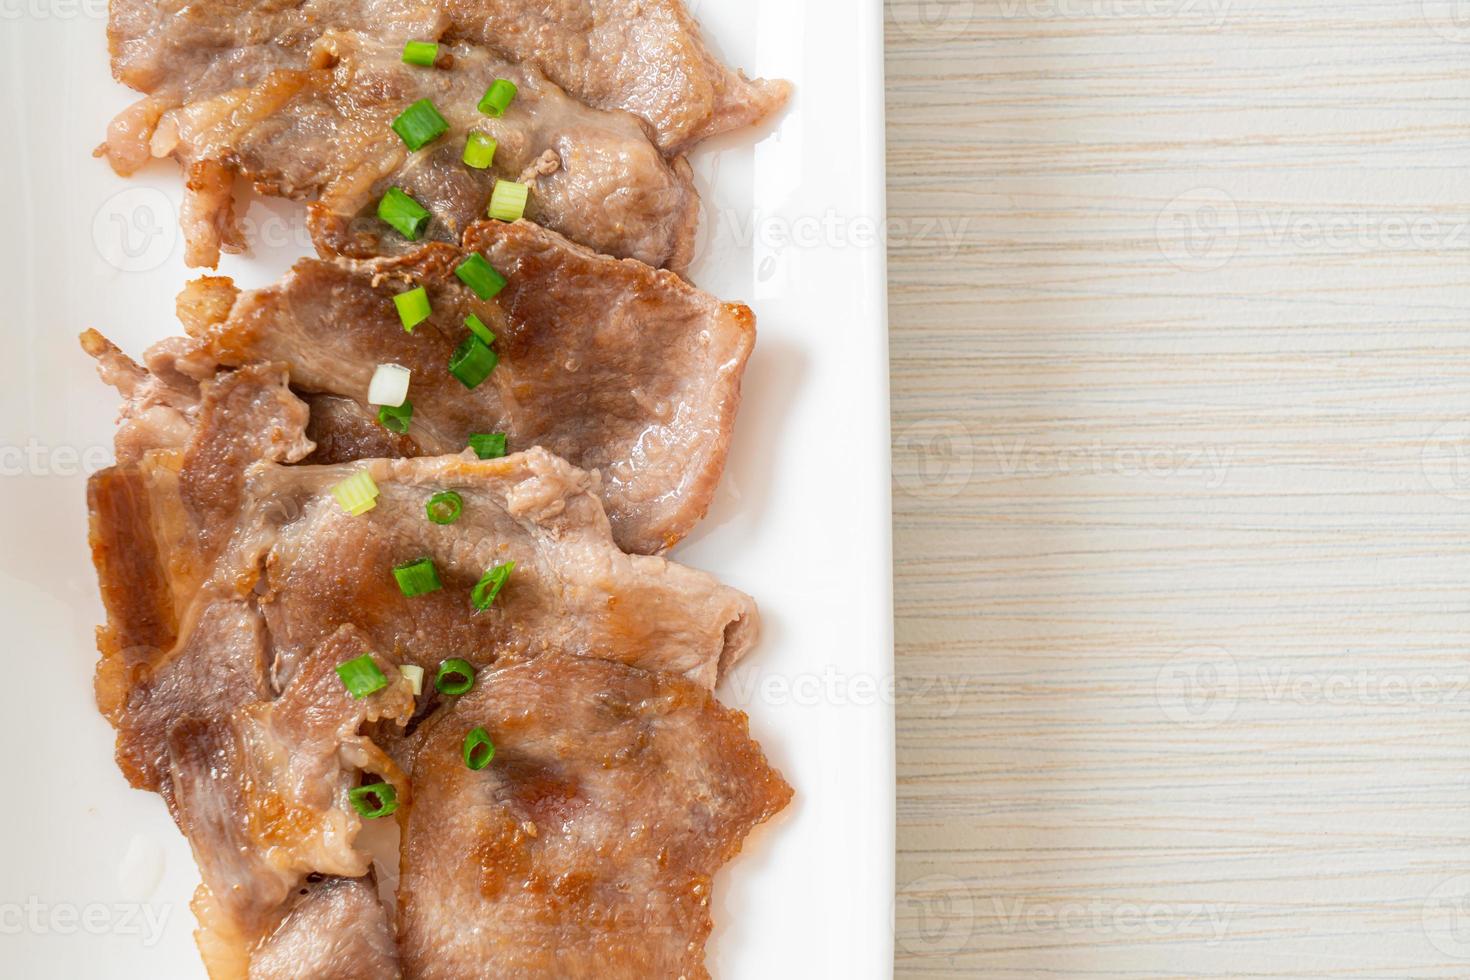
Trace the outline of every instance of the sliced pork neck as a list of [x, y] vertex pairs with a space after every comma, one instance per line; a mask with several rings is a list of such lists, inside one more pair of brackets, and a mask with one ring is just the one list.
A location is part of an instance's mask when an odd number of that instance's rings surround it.
[[[499, 460], [478, 460], [469, 455], [365, 462], [322, 467], [261, 465], [251, 473], [248, 493], [252, 502], [226, 558], [232, 575], [259, 568], [263, 577], [253, 585], [271, 637], [277, 680], [292, 676], [296, 662], [343, 624], [356, 624], [377, 648], [432, 672], [442, 660], [458, 656], [482, 667], [504, 658], [528, 659], [549, 650], [564, 650], [686, 676], [708, 687], [754, 643], [757, 613], [750, 598], [702, 573], [655, 557], [626, 555], [615, 546], [591, 476], [538, 448]], [[343, 512], [329, 490], [360, 470], [371, 474], [380, 492], [375, 508], [356, 517]], [[434, 561], [443, 588], [422, 596], [405, 596], [395, 583], [392, 568], [424, 557]], [[514, 561], [512, 576], [489, 610], [476, 610], [470, 593], [487, 570]], [[463, 513], [452, 525], [435, 524], [424, 516], [429, 496], [451, 490], [463, 499]]]
[[256, 82], [273, 68], [299, 63], [300, 53], [327, 29], [369, 30], [385, 44], [400, 47], [405, 40], [463, 40], [538, 71], [588, 106], [624, 110], [641, 119], [665, 154], [674, 155], [711, 136], [759, 123], [780, 109], [790, 95], [789, 83], [747, 78], [722, 63], [710, 49], [682, 0], [455, 0], [430, 6], [393, 0], [252, 0], [183, 4], [176, 0], [113, 0], [108, 27], [115, 76], [133, 88], [177, 102]]
[[[703, 573], [653, 557], [625, 555], [615, 544], [592, 476], [539, 449], [485, 462], [465, 455], [320, 466], [279, 465], [308, 455], [305, 406], [289, 392], [280, 365], [254, 365], [192, 382], [182, 370], [200, 371], [198, 355], [150, 358], [159, 375], [133, 364], [98, 335], [85, 338], [108, 376], [128, 394], [117, 465], [93, 475], [89, 492], [93, 552], [109, 620], [99, 633], [98, 702], [118, 730], [117, 761], [132, 784], [170, 794], [168, 738], [181, 719], [218, 719], [285, 688], [314, 649], [345, 625], [359, 626], [379, 650], [431, 670], [448, 657], [466, 657], [480, 665], [560, 648], [686, 675], [707, 686], [754, 643], [758, 619], [752, 600]], [[377, 479], [378, 507], [355, 518], [345, 513], [330, 492], [334, 485], [363, 468]], [[446, 589], [411, 599], [398, 591], [392, 567], [423, 556], [436, 561]], [[493, 608], [479, 613], [470, 602], [470, 589], [490, 567], [513, 559], [518, 569]], [[427, 496], [449, 488], [463, 495], [465, 514], [453, 525], [434, 525], [424, 513]]]
[[[133, 785], [161, 791], [194, 851], [203, 878], [193, 903], [201, 952], [214, 980], [292, 976], [308, 962], [320, 976], [430, 976], [429, 967], [400, 968], [394, 932], [374, 893], [369, 855], [356, 842], [364, 820], [348, 799], [365, 775], [392, 786], [405, 804], [419, 792], [398, 759], [433, 770], [440, 746], [420, 747], [456, 702], [426, 683], [416, 695], [402, 665], [422, 666], [429, 678], [451, 656], [471, 661], [481, 688], [514, 664], [541, 663], [525, 683], [546, 685], [540, 700], [521, 706], [544, 734], [563, 726], [574, 742], [611, 723], [599, 753], [625, 741], [626, 780], [641, 766], [677, 779], [641, 805], [716, 807], [707, 822], [660, 831], [666, 846], [690, 849], [653, 894], [660, 915], [677, 917], [688, 950], [708, 932], [704, 880], [789, 793], [745, 736], [740, 715], [718, 709], [705, 691], [754, 641], [757, 616], [751, 599], [697, 571], [617, 549], [592, 476], [539, 448], [488, 461], [466, 454], [309, 465], [308, 406], [289, 391], [284, 366], [266, 363], [221, 370], [198, 345], [167, 340], [136, 365], [99, 335], [88, 332], [82, 342], [125, 399], [116, 465], [92, 477], [93, 554], [110, 618], [99, 636], [98, 700], [118, 731], [118, 761]], [[354, 516], [343, 510], [331, 488], [361, 472], [378, 488], [375, 507]], [[347, 692], [337, 666], [366, 655], [388, 682], [362, 698]], [[442, 588], [418, 596], [404, 593], [393, 567], [426, 558], [434, 563]], [[488, 568], [514, 562], [509, 580], [487, 609], [472, 601], [473, 587]], [[429, 521], [425, 502], [446, 489], [461, 495], [462, 512], [452, 525]], [[565, 762], [596, 806], [610, 808], [617, 795], [582, 773], [586, 749]], [[591, 908], [570, 909], [566, 925], [607, 946]], [[567, 840], [553, 859], [590, 866], [604, 859], [598, 850]], [[661, 939], [645, 952], [609, 963], [672, 963], [673, 944]], [[180, 309], [188, 323], [201, 323], [220, 297], [199, 293]], [[668, 728], [670, 711], [689, 718]]]
[[[707, 978], [703, 948], [710, 931], [713, 874], [737, 853], [750, 830], [786, 806], [792, 792], [749, 737], [744, 714], [721, 707], [707, 691], [684, 680], [611, 663], [552, 654], [530, 662], [494, 668], [479, 679], [475, 690], [425, 723], [417, 734], [411, 767], [414, 795], [403, 823], [399, 894], [400, 949], [407, 975], [426, 980], [457, 980], [486, 974], [537, 980], [639, 980], [651, 977]], [[483, 728], [495, 745], [495, 758], [480, 772], [461, 762], [461, 744], [474, 728]]]
[[[208, 311], [185, 320], [209, 357], [228, 365], [275, 362], [290, 364], [291, 384], [323, 410], [312, 418], [321, 463], [367, 455], [435, 455], [461, 451], [474, 432], [506, 432], [511, 449], [539, 446], [601, 476], [600, 492], [618, 544], [631, 553], [660, 553], [681, 539], [706, 512], [724, 465], [739, 400], [742, 373], [754, 341], [754, 317], [744, 305], [719, 302], [677, 277], [636, 262], [601, 257], [529, 222], [481, 222], [468, 229], [463, 249], [431, 244], [403, 257], [362, 262], [304, 260], [278, 285], [235, 297], [227, 279], [202, 279], [180, 300], [184, 306]], [[411, 369], [412, 425], [404, 438], [388, 437], [365, 402], [373, 370], [383, 362]], [[499, 364], [484, 383], [470, 391], [446, 370], [451, 354], [468, 333], [464, 321], [472, 313], [495, 333]], [[508, 279], [507, 287], [490, 301], [481, 301], [455, 277], [454, 268], [476, 250]], [[434, 311], [430, 319], [405, 333], [392, 297], [416, 285], [426, 287]]]
[[[181, 216], [188, 265], [214, 267], [221, 251], [241, 251], [248, 245], [235, 214], [233, 179], [244, 176], [261, 193], [316, 203], [333, 218], [338, 232], [318, 239], [318, 248], [362, 256], [398, 253], [413, 244], [376, 217], [377, 204], [389, 187], [400, 187], [433, 215], [421, 238], [457, 243], [466, 226], [485, 215], [494, 184], [501, 179], [530, 183], [527, 216], [601, 252], [682, 270], [691, 258], [700, 207], [683, 158], [666, 159], [648, 138], [639, 120], [627, 113], [592, 108], [573, 99], [529, 65], [514, 65], [482, 49], [456, 43], [443, 47], [444, 69], [402, 63], [402, 37], [383, 40], [355, 29], [327, 30], [310, 18], [287, 28], [281, 13], [275, 40], [219, 50], [209, 60], [192, 50], [144, 68], [131, 60], [121, 74], [150, 94], [115, 120], [100, 151], [122, 175], [130, 173], [152, 157], [174, 157], [186, 171], [188, 187]], [[205, 3], [187, 8], [165, 22], [164, 33], [193, 24], [206, 37], [250, 34], [256, 8]], [[391, 127], [396, 117], [412, 104], [428, 98], [448, 124], [448, 132], [413, 152]], [[480, 113], [477, 102], [496, 78], [510, 79], [518, 88], [517, 98], [501, 118]], [[487, 169], [469, 168], [460, 158], [471, 130], [497, 140], [493, 161]], [[145, 36], [135, 39], [117, 27], [114, 48], [129, 55], [147, 47], [156, 24], [144, 23]]]
[[448, 0], [447, 9], [453, 32], [496, 49], [516, 61], [531, 64], [589, 105], [624, 109], [645, 120], [665, 153], [682, 153], [704, 138], [757, 124], [779, 110], [790, 95], [790, 85], [784, 81], [752, 80], [725, 65], [711, 52], [683, 0]]

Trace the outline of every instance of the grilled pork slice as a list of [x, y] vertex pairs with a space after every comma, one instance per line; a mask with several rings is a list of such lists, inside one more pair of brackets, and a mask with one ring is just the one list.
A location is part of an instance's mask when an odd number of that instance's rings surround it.
[[[434, 455], [461, 451], [472, 432], [506, 432], [511, 448], [539, 446], [603, 477], [600, 492], [619, 545], [630, 552], [659, 553], [680, 540], [706, 512], [724, 465], [740, 395], [740, 380], [754, 341], [753, 316], [744, 305], [720, 302], [671, 274], [595, 254], [531, 223], [481, 222], [468, 229], [463, 250], [433, 243], [400, 258], [362, 262], [302, 260], [280, 284], [235, 298], [227, 279], [202, 279], [180, 301], [185, 307], [207, 311], [187, 319], [206, 356], [232, 366], [268, 361], [290, 363], [292, 385], [313, 399], [313, 430], [322, 462], [381, 455]], [[411, 368], [412, 424], [405, 438], [388, 438], [364, 402], [375, 367], [384, 362]], [[446, 369], [455, 348], [469, 334], [464, 318], [473, 313], [495, 333], [499, 364], [485, 382], [470, 391]], [[475, 251], [480, 252], [509, 282], [491, 301], [481, 301], [456, 278], [454, 268]], [[418, 283], [427, 288], [434, 314], [410, 333], [404, 331], [392, 298]]]
[[[267, 965], [297, 943], [286, 934], [309, 924], [301, 920], [337, 914], [334, 902], [323, 908], [298, 907], [291, 912], [293, 896], [310, 875], [363, 876], [370, 870], [370, 858], [354, 844], [364, 821], [348, 798], [363, 771], [375, 773], [406, 799], [409, 789], [402, 771], [360, 730], [379, 720], [408, 721], [416, 704], [410, 685], [393, 660], [373, 652], [368, 639], [348, 625], [337, 631], [306, 658], [278, 698], [258, 700], [222, 717], [182, 719], [173, 726], [168, 739], [172, 785], [179, 825], [190, 842], [202, 880], [192, 906], [201, 925], [195, 936], [213, 980], [262, 975], [251, 962], [258, 946], [268, 946]], [[335, 672], [338, 664], [369, 655], [387, 681], [383, 689], [356, 699]], [[370, 935], [357, 940], [378, 948]], [[384, 932], [387, 920], [378, 910]]]
[[387, 43], [454, 38], [482, 45], [510, 61], [534, 68], [589, 106], [625, 110], [642, 119], [666, 154], [680, 153], [702, 139], [759, 122], [781, 108], [790, 93], [789, 83], [750, 79], [721, 63], [708, 47], [682, 0], [451, 0], [438, 4], [407, 4], [391, 0], [245, 0], [241, 2], [180, 5], [172, 0], [113, 0], [108, 27], [114, 75], [140, 92], [169, 94], [181, 101], [199, 93], [252, 84], [273, 68], [294, 64], [293, 55], [330, 28], [368, 30]]
[[[266, 363], [193, 381], [185, 372], [204, 369], [197, 352], [151, 358], [156, 374], [131, 363], [97, 334], [85, 340], [128, 397], [119, 436], [119, 463], [91, 478], [92, 548], [109, 620], [99, 632], [98, 703], [118, 730], [117, 762], [134, 785], [162, 791], [172, 804], [167, 739], [174, 725], [186, 718], [213, 720], [289, 684], [303, 658], [342, 626], [356, 622], [380, 649], [432, 669], [444, 658], [463, 657], [483, 666], [504, 655], [529, 656], [551, 646], [681, 673], [708, 685], [752, 646], [758, 626], [753, 601], [709, 576], [657, 558], [625, 555], [616, 546], [592, 476], [539, 449], [491, 461], [452, 456], [321, 467], [274, 465], [307, 455], [305, 406], [286, 388], [284, 368]], [[352, 518], [336, 503], [330, 488], [360, 468], [372, 472], [381, 492], [376, 509]], [[392, 566], [421, 557], [433, 558], [447, 589], [410, 600], [396, 586]], [[515, 559], [517, 570], [492, 609], [478, 612], [469, 591], [490, 567]], [[454, 525], [434, 525], [424, 511], [427, 496], [450, 488], [463, 495], [465, 512]]]
[[684, 152], [702, 139], [758, 123], [782, 108], [791, 89], [786, 81], [751, 80], [720, 62], [707, 46], [682, 0], [447, 0], [448, 16], [454, 32], [488, 46], [519, 62], [530, 63], [581, 100], [595, 106], [624, 109], [644, 119], [667, 154]]
[[[365, 462], [322, 467], [261, 465], [251, 472], [247, 496], [251, 500], [224, 564], [234, 575], [261, 568], [254, 590], [271, 638], [277, 684], [290, 679], [297, 663], [342, 624], [357, 624], [376, 648], [433, 673], [444, 659], [462, 658], [481, 668], [504, 658], [524, 659], [557, 649], [687, 676], [707, 688], [753, 645], [757, 616], [752, 599], [698, 571], [654, 557], [626, 555], [615, 546], [591, 476], [539, 448], [501, 459], [481, 461], [468, 455]], [[329, 490], [356, 472], [370, 473], [380, 491], [375, 508], [355, 517], [342, 510]], [[442, 588], [423, 595], [405, 596], [392, 569], [422, 558], [432, 559]], [[477, 610], [471, 593], [488, 570], [512, 562], [515, 570], [490, 607]], [[425, 517], [426, 500], [444, 490], [460, 494], [463, 510], [453, 524], [436, 524]]]
[[[403, 824], [399, 896], [400, 951], [408, 977], [449, 980], [484, 975], [489, 963], [497, 976], [578, 980], [659, 977], [705, 978], [704, 945], [711, 928], [711, 878], [737, 852], [748, 833], [787, 804], [792, 792], [749, 737], [744, 714], [720, 706], [707, 691], [687, 681], [601, 661], [550, 654], [528, 663], [499, 667], [481, 675], [474, 690], [424, 723], [416, 734], [411, 773], [414, 790]], [[461, 755], [466, 735], [482, 727], [494, 743], [494, 758], [479, 772], [468, 768]]]
[[[634, 116], [593, 108], [574, 100], [530, 66], [514, 65], [466, 44], [445, 45], [443, 57], [454, 65], [445, 71], [402, 63], [402, 36], [379, 40], [358, 30], [322, 30], [314, 24], [277, 42], [221, 50], [205, 65], [191, 55], [151, 72], [124, 75], [141, 80], [150, 97], [117, 117], [101, 150], [119, 173], [128, 174], [151, 157], [173, 156], [187, 172], [187, 192], [181, 217], [189, 266], [215, 266], [221, 251], [240, 252], [247, 245], [235, 215], [233, 185], [236, 174], [250, 180], [261, 193], [317, 203], [351, 231], [317, 244], [362, 256], [401, 252], [413, 243], [377, 217], [378, 203], [389, 187], [399, 187], [433, 215], [416, 237], [457, 243], [466, 225], [484, 215], [497, 179], [529, 182], [527, 215], [600, 252], [682, 270], [690, 259], [700, 210], [686, 162], [665, 159]], [[408, 106], [428, 98], [449, 126], [445, 133], [415, 153], [393, 129], [393, 122]], [[252, 10], [208, 4], [192, 6], [182, 21], [223, 19], [222, 33], [250, 26]], [[511, 79], [519, 90], [512, 107], [498, 119], [479, 112], [477, 102], [496, 78]], [[461, 159], [470, 130], [497, 140], [493, 162], [486, 170], [467, 166]]]

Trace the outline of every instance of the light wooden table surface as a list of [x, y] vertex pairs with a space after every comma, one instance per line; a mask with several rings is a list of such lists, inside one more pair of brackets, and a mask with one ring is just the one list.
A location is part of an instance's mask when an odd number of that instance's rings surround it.
[[1450, 0], [984, 0], [898, 0], [888, 9], [888, 118], [899, 748], [898, 974], [903, 977], [1470, 977], [1470, 63], [1470, 6]]

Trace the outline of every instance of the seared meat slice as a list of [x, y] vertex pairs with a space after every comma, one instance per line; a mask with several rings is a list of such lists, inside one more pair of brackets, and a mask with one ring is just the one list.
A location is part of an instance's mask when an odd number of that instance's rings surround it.
[[[274, 68], [295, 66], [299, 54], [326, 29], [373, 30], [384, 42], [455, 39], [483, 45], [513, 62], [533, 67], [587, 105], [629, 111], [645, 123], [666, 155], [678, 154], [704, 138], [760, 122], [782, 106], [790, 94], [789, 83], [747, 78], [722, 64], [708, 48], [682, 0], [450, 0], [442, 4], [405, 4], [390, 0], [237, 0], [227, 3], [183, 4], [176, 0], [112, 0], [108, 30], [115, 76], [142, 93], [166, 92], [183, 101], [195, 95], [253, 84]], [[145, 99], [129, 126], [146, 129], [150, 107]]]
[[[699, 205], [684, 161], [667, 162], [631, 114], [593, 109], [575, 101], [529, 66], [516, 66], [462, 43], [445, 46], [451, 71], [403, 64], [401, 37], [381, 41], [354, 30], [331, 30], [284, 51], [271, 44], [255, 45], [233, 62], [220, 53], [202, 80], [187, 73], [198, 68], [196, 55], [141, 77], [164, 79], [141, 106], [123, 113], [102, 150], [120, 173], [128, 173], [150, 156], [174, 156], [186, 170], [188, 192], [182, 217], [190, 266], [214, 266], [221, 251], [241, 251], [246, 244], [233, 215], [232, 182], [238, 172], [263, 193], [319, 203], [352, 231], [318, 244], [362, 256], [399, 252], [412, 244], [376, 217], [377, 202], [391, 185], [415, 197], [433, 216], [424, 234], [430, 240], [457, 242], [466, 225], [483, 216], [496, 179], [527, 179], [533, 184], [526, 215], [602, 252], [682, 269], [690, 259]], [[407, 106], [428, 98], [450, 125], [448, 132], [418, 152], [411, 152], [390, 125]], [[498, 119], [479, 113], [477, 102], [493, 80], [508, 77], [520, 89], [512, 108]], [[483, 171], [461, 162], [466, 133], [473, 129], [498, 140], [492, 167]], [[190, 9], [197, 18], [223, 17], [222, 28], [243, 30], [254, 24], [252, 9], [229, 11], [207, 4]]]
[[401, 976], [394, 934], [370, 877], [358, 878], [327, 878], [304, 887], [302, 895], [272, 934], [257, 946], [250, 960], [249, 980], [396, 980]]
[[[754, 341], [753, 316], [744, 305], [722, 303], [670, 274], [596, 255], [530, 223], [479, 222], [467, 231], [464, 250], [430, 244], [402, 258], [356, 263], [304, 260], [278, 285], [243, 295], [217, 324], [190, 324], [211, 357], [229, 365], [279, 361], [291, 364], [292, 385], [306, 393], [364, 400], [377, 363], [393, 362], [411, 368], [413, 419], [406, 440], [370, 439], [372, 412], [331, 405], [332, 426], [316, 435], [332, 462], [356, 455], [442, 454], [461, 451], [470, 433], [504, 431], [512, 449], [539, 445], [603, 477], [602, 493], [619, 545], [632, 552], [658, 553], [679, 541], [705, 513], [721, 474], [740, 397], [740, 379]], [[495, 332], [500, 363], [486, 381], [469, 391], [446, 370], [453, 350], [468, 333], [463, 319], [473, 312]], [[456, 277], [452, 269], [476, 250], [510, 281], [493, 301], [480, 301]], [[430, 320], [405, 333], [391, 298], [416, 284], [427, 287], [434, 311]], [[194, 304], [222, 311], [227, 303], [198, 301]], [[220, 280], [210, 279], [200, 289], [217, 292]]]
[[668, 154], [683, 153], [699, 140], [757, 123], [779, 110], [790, 95], [790, 83], [757, 79], [753, 81], [721, 63], [708, 48], [682, 0], [447, 0], [448, 15], [455, 33], [491, 47], [520, 62], [532, 64], [578, 98], [591, 105], [624, 109], [642, 118], [654, 132], [659, 146]]
[[[482, 975], [491, 963], [497, 976], [573, 980], [705, 976], [703, 947], [710, 930], [711, 878], [739, 849], [749, 831], [785, 806], [792, 792], [749, 737], [744, 714], [720, 706], [708, 692], [685, 681], [602, 661], [552, 655], [483, 673], [473, 691], [420, 726], [411, 774], [415, 793], [404, 822], [399, 893], [400, 950], [407, 975], [425, 980], [453, 980]], [[483, 771], [471, 771], [460, 758], [464, 738], [480, 726], [494, 741], [495, 756]]]
[[210, 603], [199, 600], [240, 509], [245, 467], [260, 460], [296, 461], [313, 450], [303, 435], [307, 407], [289, 392], [283, 367], [264, 363], [197, 382], [184, 372], [199, 369], [188, 361], [187, 345], [165, 342], [149, 353], [150, 371], [133, 363], [99, 335], [88, 332], [83, 345], [98, 358], [104, 378], [115, 384], [127, 399], [117, 440], [118, 464], [95, 474], [89, 482], [92, 550], [109, 622], [98, 633], [97, 701], [101, 710], [118, 729], [117, 763], [133, 785], [163, 791], [168, 798], [166, 738], [174, 722], [187, 715], [215, 717], [268, 694], [268, 644], [260, 614], [236, 592], [221, 590]]
[[200, 922], [197, 940], [213, 980], [256, 974], [249, 967], [253, 950], [282, 924], [292, 895], [309, 874], [367, 875], [371, 861], [354, 843], [363, 821], [347, 798], [363, 770], [378, 774], [406, 798], [409, 786], [400, 769], [359, 730], [380, 718], [406, 722], [416, 706], [410, 684], [391, 659], [371, 654], [389, 683], [381, 691], [354, 699], [336, 673], [337, 665], [373, 651], [367, 638], [346, 625], [304, 659], [278, 699], [262, 699], [223, 716], [186, 718], [174, 724], [169, 737], [171, 779], [179, 824], [190, 842], [203, 879], [193, 905]]
[[[128, 399], [119, 436], [119, 464], [95, 475], [89, 485], [93, 553], [109, 621], [99, 632], [98, 704], [118, 730], [117, 762], [132, 784], [172, 796], [168, 778], [167, 736], [181, 718], [218, 718], [283, 688], [306, 655], [340, 626], [359, 621], [385, 653], [409, 648], [426, 668], [469, 650], [480, 664], [505, 654], [527, 656], [552, 644], [687, 674], [707, 684], [753, 645], [758, 621], [751, 599], [698, 572], [657, 559], [625, 556], [614, 546], [593, 477], [539, 450], [489, 462], [454, 458], [371, 462], [383, 492], [377, 510], [349, 519], [327, 491], [355, 468], [272, 467], [245, 484], [245, 470], [258, 460], [296, 461], [310, 453], [305, 405], [292, 395], [279, 365], [259, 364], [196, 381], [190, 375], [213, 369], [197, 348], [167, 342], [149, 353], [154, 373], [134, 364], [99, 336], [89, 333], [85, 342]], [[433, 594], [410, 604], [397, 590], [389, 570], [416, 549], [434, 556], [457, 595]], [[466, 592], [489, 567], [508, 557], [520, 562], [513, 582], [487, 613], [475, 616]], [[468, 511], [456, 526], [434, 526], [424, 517], [424, 496], [447, 485], [465, 496]], [[183, 301], [186, 322], [217, 305], [195, 294]]]
[[[593, 478], [543, 450], [535, 449], [501, 459], [483, 461], [466, 456], [369, 461], [328, 467], [264, 465], [251, 472], [249, 506], [220, 575], [245, 576], [250, 569], [265, 570], [254, 590], [271, 636], [277, 686], [291, 680], [299, 661], [342, 624], [361, 627], [373, 647], [434, 673], [442, 660], [459, 656], [481, 667], [503, 658], [529, 658], [555, 648], [688, 676], [706, 687], [749, 649], [755, 638], [757, 616], [752, 599], [705, 574], [658, 558], [625, 555], [614, 546]], [[370, 473], [381, 492], [375, 508], [356, 517], [345, 513], [328, 490], [360, 469]], [[410, 598], [400, 591], [391, 569], [426, 556], [434, 561], [443, 589]], [[487, 570], [512, 560], [515, 571], [489, 609], [476, 611], [470, 592]], [[462, 495], [463, 514], [451, 525], [434, 524], [424, 515], [427, 498], [446, 489]]]

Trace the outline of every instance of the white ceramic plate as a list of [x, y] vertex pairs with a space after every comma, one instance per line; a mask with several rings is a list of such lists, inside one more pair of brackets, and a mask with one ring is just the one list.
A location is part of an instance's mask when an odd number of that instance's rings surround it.
[[[710, 38], [731, 63], [797, 84], [794, 105], [757, 143], [742, 133], [701, 148], [694, 160], [706, 201], [696, 282], [719, 296], [746, 301], [757, 311], [759, 335], [725, 480], [708, 519], [673, 555], [755, 595], [764, 613], [764, 641], [721, 687], [722, 699], [749, 711], [753, 732], [798, 792], [790, 809], [756, 834], [718, 881], [710, 966], [717, 978], [890, 976], [894, 794], [883, 146], [882, 25], [879, 0], [693, 0]], [[172, 303], [186, 277], [175, 217], [181, 182], [173, 164], [158, 164], [126, 182], [90, 156], [109, 119], [132, 95], [109, 78], [103, 0], [5, 0], [0, 5], [0, 62], [7, 136], [0, 144], [5, 381], [0, 388], [0, 620], [6, 628], [0, 835], [0, 973], [31, 978], [202, 976], [187, 905], [198, 878], [190, 855], [158, 797], [129, 789], [112, 762], [112, 732], [92, 703], [93, 627], [103, 617], [86, 546], [85, 475], [108, 463], [117, 399], [98, 382], [74, 337], [94, 325], [133, 354], [178, 329]], [[256, 253], [225, 259], [220, 271], [247, 287], [266, 284], [310, 248], [295, 206], [254, 200], [247, 214]]]

